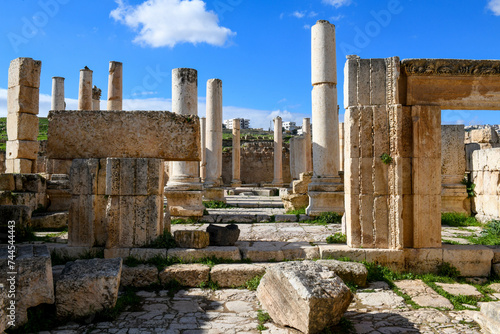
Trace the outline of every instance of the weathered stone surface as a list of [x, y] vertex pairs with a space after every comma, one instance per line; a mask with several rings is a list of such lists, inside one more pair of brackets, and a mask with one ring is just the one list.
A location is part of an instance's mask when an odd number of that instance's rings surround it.
[[182, 248], [191, 248], [200, 249], [209, 246], [210, 242], [210, 234], [204, 231], [199, 231], [186, 230], [182, 231], [174, 231], [174, 238], [178, 246]]
[[252, 260], [250, 261], [256, 262], [279, 261], [283, 261], [285, 258], [284, 254], [281, 248], [283, 244], [278, 242], [272, 243], [274, 242], [238, 242], [237, 246], [240, 250], [242, 258]]
[[432, 273], [438, 274], [438, 266], [442, 264], [443, 260], [443, 253], [442, 249], [428, 248], [424, 248], [416, 249], [408, 248], [404, 249], [405, 259], [405, 271], [415, 273], [417, 274]]
[[213, 266], [210, 272], [210, 276], [211, 280], [215, 282], [222, 288], [234, 287], [238, 287], [244, 285], [248, 281], [258, 276], [263, 276], [266, 270], [263, 266], [252, 264], [221, 264]]
[[497, 263], [492, 265], [492, 271], [496, 276], [500, 276], [500, 263]]
[[455, 296], [461, 296], [459, 295], [467, 296], [476, 297], [480, 298], [484, 296], [479, 292], [474, 286], [466, 284], [460, 284], [456, 283], [454, 284], [442, 283], [436, 282], [435, 284], [440, 287], [445, 291]]
[[7, 290], [3, 289], [0, 289], [0, 333], [4, 333], [6, 328], [10, 327], [9, 321], [13, 321], [9, 318], [10, 312], [6, 309], [9, 305], [8, 295]]
[[489, 302], [487, 303], [481, 303], [480, 309], [480, 313], [475, 314], [475, 319], [481, 327], [483, 331], [487, 330], [489, 333], [496, 334], [500, 334], [500, 302]]
[[303, 209], [307, 207], [309, 203], [309, 196], [306, 194], [289, 194], [287, 195], [281, 196], [282, 202], [283, 200], [284, 207], [286, 211]]
[[7, 135], [10, 140], [25, 140], [36, 141], [38, 135], [39, 127], [39, 120], [37, 116], [32, 114], [26, 113], [9, 113], [7, 116]]
[[200, 144], [199, 121], [198, 117], [178, 115], [165, 111], [89, 111], [49, 111], [49, 131], [47, 149], [47, 157], [54, 159], [68, 159], [121, 157], [136, 158], [155, 158], [167, 160], [200, 161]]
[[166, 268], [159, 274], [160, 280], [162, 284], [166, 284], [173, 280], [178, 281], [181, 285], [189, 287], [197, 287], [204, 282], [208, 282], [209, 279], [210, 267], [206, 265], [200, 264], [180, 264], [176, 265], [173, 265]]
[[136, 287], [146, 287], [153, 284], [158, 282], [158, 270], [155, 266], [149, 265], [139, 265], [136, 267], [129, 267], [123, 264], [120, 281], [120, 286], [125, 287], [129, 286]]
[[228, 225], [224, 227], [211, 224], [205, 229], [209, 234], [210, 246], [234, 246], [240, 235], [240, 230], [237, 225], [233, 224]]
[[201, 249], [193, 249], [175, 248], [169, 249], [167, 255], [170, 257], [174, 257], [186, 262], [196, 261], [203, 258], [209, 257], [213, 257], [231, 260], [238, 261], [242, 258], [238, 247], [230, 246], [222, 247], [218, 247], [211, 246]]
[[279, 324], [296, 328], [305, 333], [318, 333], [326, 327], [337, 323], [345, 312], [353, 297], [349, 289], [336, 274], [325, 267], [310, 261], [292, 262], [279, 264], [268, 268], [257, 290], [258, 299], [274, 321]]
[[366, 286], [366, 283], [368, 272], [365, 266], [360, 263], [339, 261], [335, 260], [319, 260], [315, 262], [326, 267], [337, 274], [344, 282], [346, 282], [358, 285], [360, 287]]
[[31, 221], [30, 225], [35, 228], [42, 229], [56, 229], [63, 228], [68, 226], [68, 212], [57, 212], [53, 213], [46, 213], [34, 215], [31, 217]]
[[6, 159], [5, 162], [5, 171], [8, 173], [31, 173], [35, 171], [36, 167], [36, 165], [33, 160], [25, 159]]
[[40, 83], [41, 61], [35, 60], [31, 58], [17, 58], [12, 60], [9, 67], [8, 80], [8, 89], [16, 86], [25, 86], [30, 87], [39, 88]]
[[39, 145], [37, 141], [19, 140], [8, 140], [6, 143], [6, 157], [9, 159], [24, 159], [35, 160], [38, 153]]
[[16, 174], [0, 174], [0, 191], [15, 191], [15, 186], [14, 175]]
[[313, 176], [312, 172], [309, 172], [305, 173], [300, 173], [300, 179], [295, 181], [293, 181], [293, 193], [296, 194], [306, 194], [308, 190], [309, 183], [311, 182], [312, 174]]
[[9, 221], [14, 221], [15, 223], [16, 233], [15, 237], [19, 238], [24, 236], [24, 229], [29, 225], [30, 221], [31, 210], [28, 206], [16, 205], [0, 205], [0, 244], [6, 244], [8, 240], [8, 231]]
[[141, 261], [147, 261], [155, 257], [167, 258], [167, 249], [149, 248], [133, 248], [131, 249], [130, 250], [130, 256]]
[[8, 250], [6, 246], [0, 248], [0, 282], [9, 291], [10, 285], [8, 280], [13, 275], [8, 273], [13, 271], [17, 272], [15, 283], [16, 320], [16, 326], [24, 324], [28, 321], [27, 314], [27, 309], [44, 303], [50, 304], [54, 304], [54, 291], [52, 271], [50, 253], [45, 245], [18, 245], [15, 261], [15, 270], [11, 269], [8, 264], [9, 256]]
[[65, 268], [56, 284], [56, 313], [59, 318], [68, 317], [80, 317], [92, 314], [106, 308], [111, 308], [115, 306], [118, 296], [118, 291], [120, 283], [120, 278], [122, 270], [122, 259], [92, 259], [90, 260], [79, 260], [67, 263]]
[[447, 262], [456, 267], [460, 271], [461, 276], [470, 277], [486, 277], [490, 275], [491, 267], [491, 262], [493, 258], [493, 252], [489, 247], [478, 245], [443, 245], [443, 262]]
[[159, 159], [147, 159], [143, 158], [139, 159], [127, 158], [108, 158], [106, 161], [106, 195], [135, 196], [162, 195], [164, 186], [163, 171], [163, 160]]
[[453, 309], [453, 306], [449, 300], [435, 292], [433, 289], [426, 285], [423, 281], [419, 280], [404, 280], [400, 281], [395, 281], [394, 283], [397, 287], [402, 292], [410, 296], [415, 303], [423, 307], [433, 307], [442, 308]]

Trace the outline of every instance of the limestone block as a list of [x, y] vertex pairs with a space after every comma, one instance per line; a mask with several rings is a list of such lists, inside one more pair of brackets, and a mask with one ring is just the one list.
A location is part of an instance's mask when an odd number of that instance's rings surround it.
[[0, 191], [15, 191], [15, 186], [14, 175], [16, 174], [0, 174]]
[[25, 140], [36, 141], [37, 139], [39, 128], [39, 121], [37, 116], [32, 114], [26, 113], [9, 113], [7, 116], [7, 135], [10, 140]]
[[357, 106], [358, 84], [357, 82], [358, 78], [358, 65], [359, 57], [354, 55], [349, 55], [345, 64], [344, 71], [344, 106], [346, 110], [348, 107]]
[[281, 198], [282, 200], [286, 211], [294, 210], [298, 210], [307, 207], [309, 203], [309, 196], [306, 194], [289, 194], [291, 195], [283, 196]]
[[165, 187], [165, 196], [167, 199], [168, 206], [171, 216], [178, 217], [202, 217], [205, 208], [202, 203], [202, 191], [190, 190], [185, 191], [179, 190], [180, 191], [170, 190]]
[[90, 260], [79, 260], [67, 263], [60, 277], [56, 284], [56, 313], [59, 318], [70, 317], [82, 317], [99, 311], [106, 308], [113, 308], [117, 301], [122, 269], [122, 259], [92, 259]]
[[141, 261], [148, 261], [155, 257], [166, 258], [167, 258], [167, 249], [145, 248], [134, 248], [130, 249], [130, 256]]
[[[345, 132], [345, 143], [344, 147], [346, 163], [349, 158], [359, 158], [359, 124], [361, 108], [355, 107], [349, 107], [345, 112], [344, 120], [345, 120], [344, 126]], [[343, 170], [347, 171], [347, 167]]]
[[17, 192], [23, 192], [44, 193], [46, 190], [46, 185], [47, 187], [46, 179], [42, 176], [38, 174], [14, 174], [15, 186]]
[[174, 238], [176, 242], [180, 248], [191, 248], [200, 249], [209, 246], [210, 242], [210, 236], [208, 232], [204, 231], [183, 230], [185, 231], [174, 231]]
[[307, 242], [291, 242], [281, 248], [283, 255], [286, 260], [301, 260], [305, 259], [310, 260], [315, 260], [320, 258], [319, 250], [319, 246], [312, 246]]
[[441, 247], [441, 195], [414, 195], [413, 198], [413, 248], [422, 248]]
[[49, 122], [47, 153], [47, 158], [56, 159], [101, 158], [116, 157], [141, 158], [153, 158], [180, 161], [199, 161], [201, 156], [199, 118], [195, 116], [186, 116], [174, 114], [166, 111], [50, 111], [48, 116]]
[[373, 116], [374, 108], [368, 106], [361, 109], [360, 113], [359, 122], [359, 150], [359, 158], [374, 158], [374, 144], [372, 139], [373, 131]]
[[33, 211], [41, 207], [46, 207], [47, 203], [45, 193], [20, 192], [10, 192], [6, 191], [4, 192], [0, 191], [0, 205], [21, 205], [28, 206], [32, 212]]
[[8, 89], [7, 96], [7, 106], [8, 114], [14, 114], [25, 113], [34, 115], [38, 115], [39, 109], [39, 89], [31, 87], [23, 86], [16, 86]]
[[141, 247], [155, 239], [163, 232], [163, 200], [162, 196], [151, 195], [153, 196], [109, 196], [106, 208], [106, 227], [107, 233], [106, 248], [125, 247]]
[[34, 168], [35, 168], [35, 165], [33, 160], [23, 159], [6, 159], [5, 164], [6, 172], [9, 173], [32, 173]]
[[446, 283], [436, 282], [435, 284], [441, 288], [446, 292], [452, 295], [457, 296], [469, 296], [477, 298], [482, 298], [483, 294], [476, 289], [475, 287], [468, 284], [452, 283]]
[[10, 140], [6, 142], [6, 155], [7, 159], [23, 159], [36, 160], [37, 155], [38, 153], [39, 145], [37, 141], [26, 141], [14, 140]]
[[205, 229], [209, 234], [210, 246], [234, 246], [240, 235], [240, 230], [236, 224], [230, 224], [226, 226], [219, 226], [211, 224]]
[[35, 60], [31, 58], [17, 58], [12, 60], [9, 67], [8, 80], [8, 88], [19, 86], [25, 86], [30, 87], [39, 88], [40, 83], [41, 61]]
[[6, 329], [10, 327], [11, 326], [7, 323], [12, 320], [9, 316], [9, 312], [10, 313], [7, 309], [9, 305], [8, 295], [7, 290], [1, 288], [0, 293], [0, 332], [4, 333]]
[[468, 142], [473, 143], [498, 143], [499, 141], [498, 135], [495, 130], [491, 127], [486, 127], [488, 128], [477, 129], [473, 129], [468, 131], [467, 136]]
[[281, 248], [283, 245], [282, 243], [257, 242], [247, 243], [249, 242], [238, 242], [237, 245], [239, 248], [243, 259], [249, 259], [254, 262], [280, 261], [282, 261], [285, 259], [284, 254]]
[[94, 223], [96, 214], [95, 196], [89, 195], [83, 195], [79, 196], [73, 196], [71, 202], [69, 213], [68, 230], [68, 246], [82, 246], [91, 247], [95, 245]]
[[497, 263], [492, 265], [492, 273], [494, 273], [497, 277], [500, 276], [500, 263]]
[[88, 257], [89, 255], [93, 257], [100, 257], [103, 255], [99, 255], [105, 250], [101, 247], [95, 247], [91, 248], [87, 247], [71, 247], [66, 244], [52, 244], [48, 246], [50, 252], [55, 254], [58, 256], [70, 259], [78, 259], [84, 257]]
[[[441, 111], [440, 107], [434, 106], [411, 106], [411, 113], [413, 120], [413, 157], [418, 158], [438, 158], [441, 165]], [[439, 175], [441, 170], [439, 167], [438, 171]]]
[[72, 161], [71, 159], [47, 159], [47, 174], [65, 174], [69, 175], [71, 167]]
[[199, 260], [205, 258], [209, 257], [213, 257], [230, 260], [239, 261], [242, 259], [240, 252], [238, 247], [232, 246], [221, 247], [217, 246], [211, 246], [201, 249], [192, 249], [176, 248], [168, 249], [167, 257], [172, 257], [177, 258], [185, 262], [191, 262]]
[[210, 281], [209, 280], [210, 267], [208, 265], [198, 264], [180, 264], [167, 267], [159, 274], [160, 282], [163, 284], [168, 284], [170, 281], [175, 280], [179, 282], [182, 286], [191, 287], [199, 287], [201, 283]]
[[136, 287], [145, 287], [149, 286], [158, 282], [158, 270], [155, 266], [151, 265], [146, 265], [142, 264], [135, 267], [128, 267], [123, 265], [121, 274], [120, 283], [120, 287], [129, 287], [127, 286]]
[[354, 262], [349, 262], [333, 260], [319, 260], [315, 262], [326, 267], [332, 271], [336, 274], [345, 282], [357, 285], [357, 286], [362, 287], [366, 286], [368, 272], [366, 268], [363, 264]]
[[[16, 245], [17, 253], [15, 261], [15, 270], [17, 273], [15, 285], [16, 317], [16, 326], [20, 326], [28, 322], [27, 309], [42, 304], [54, 304], [54, 289], [50, 254], [46, 245]], [[11, 286], [7, 279], [13, 277], [7, 273], [14, 271], [9, 269], [8, 262], [8, 255], [7, 246], [0, 247], [0, 283], [7, 288]]]
[[104, 249], [104, 258], [107, 259], [120, 258], [125, 259], [130, 256], [131, 248], [108, 248]]
[[395, 281], [394, 283], [398, 289], [411, 297], [412, 301], [423, 307], [433, 307], [440, 308], [453, 309], [453, 306], [449, 300], [435, 292], [435, 291], [422, 281], [420, 280], [404, 280], [400, 281]]
[[346, 228], [347, 244], [350, 247], [356, 248], [361, 246], [361, 229], [359, 211], [359, 195], [355, 194], [350, 194], [346, 193], [344, 198], [345, 200], [345, 213], [344, 215], [346, 223]]
[[400, 272], [404, 271], [405, 267], [405, 255], [403, 250], [385, 249], [366, 249], [365, 256], [367, 262], [371, 262], [383, 265], [395, 271]]
[[34, 215], [31, 218], [30, 222], [30, 226], [40, 229], [58, 229], [63, 228], [68, 226], [68, 212], [56, 212], [54, 213], [46, 213]]
[[0, 204], [0, 244], [7, 244], [8, 240], [8, 231], [9, 221], [15, 221], [15, 232], [16, 238], [20, 238], [25, 236], [26, 230], [25, 232], [26, 227], [30, 224], [31, 209], [27, 206], [21, 205], [4, 205]]
[[480, 303], [480, 313], [474, 313], [474, 320], [480, 325], [482, 330], [486, 332], [496, 334], [500, 333], [499, 328], [500, 330], [500, 302], [488, 302]]
[[386, 68], [386, 59], [370, 59], [370, 105], [383, 105], [387, 103], [386, 94], [387, 69]]
[[69, 211], [72, 196], [69, 190], [55, 189], [47, 189], [47, 193], [49, 205], [46, 211], [53, 212]]
[[457, 268], [463, 277], [486, 277], [490, 275], [492, 259], [493, 259], [493, 252], [489, 247], [478, 245], [470, 246], [472, 245], [443, 245], [443, 262], [448, 262]]
[[72, 162], [70, 171], [71, 193], [74, 195], [94, 195], [98, 193], [98, 173], [100, 168], [99, 159], [76, 159]]
[[219, 287], [223, 288], [227, 288], [243, 286], [245, 283], [257, 276], [263, 276], [265, 273], [265, 268], [259, 265], [251, 264], [222, 264], [213, 266], [210, 272], [210, 277], [213, 282], [217, 283]]
[[359, 248], [352, 248], [346, 245], [332, 245], [326, 244], [328, 245], [319, 245], [321, 259], [329, 259], [348, 258], [352, 261], [358, 261], [360, 262], [366, 260], [366, 250]]
[[371, 105], [370, 101], [371, 85], [370, 78], [371, 72], [370, 74], [371, 60], [369, 59], [359, 59], [358, 64], [359, 68], [358, 69], [358, 102], [357, 100], [358, 105]]
[[[415, 194], [424, 195], [435, 195], [441, 193], [441, 160], [436, 158], [414, 158], [412, 162], [413, 172], [413, 190]], [[435, 172], [437, 169], [438, 173]]]
[[307, 172], [309, 173], [300, 173], [299, 180], [295, 181], [293, 181], [293, 193], [296, 194], [303, 194], [307, 193], [309, 184], [311, 181], [312, 176], [312, 172]]
[[349, 289], [335, 273], [327, 268], [311, 261], [291, 262], [278, 264], [267, 269], [257, 290], [257, 296], [263, 307], [267, 310], [273, 321], [281, 325], [295, 328], [305, 333], [318, 333], [327, 327], [338, 323], [346, 310], [353, 297]]
[[335, 38], [335, 26], [327, 21], [320, 20], [311, 28], [312, 40], [312, 47], [311, 45], [312, 53], [312, 84], [314, 85], [320, 83], [337, 83], [336, 51]]
[[105, 176], [106, 184], [106, 195], [135, 196], [141, 195], [145, 196], [152, 195], [162, 195], [164, 183], [163, 174], [163, 160], [159, 159], [150, 159], [108, 158], [106, 162], [106, 172]]
[[466, 162], [464, 145], [465, 131], [463, 125], [441, 125], [441, 135], [442, 139], [441, 154], [442, 163], [441, 172], [444, 175], [457, 175], [462, 176], [465, 174]]

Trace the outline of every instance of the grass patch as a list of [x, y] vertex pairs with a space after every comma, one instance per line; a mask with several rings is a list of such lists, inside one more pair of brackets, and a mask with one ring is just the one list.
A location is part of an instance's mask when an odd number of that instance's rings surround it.
[[478, 237], [471, 236], [462, 237], [474, 244], [487, 245], [500, 245], [500, 220], [495, 220], [488, 222], [481, 233]]
[[326, 242], [330, 244], [341, 244], [346, 243], [347, 239], [346, 235], [341, 233], [342, 232], [338, 232], [333, 235], [331, 235], [326, 238]]
[[231, 208], [235, 207], [223, 201], [218, 201], [212, 200], [210, 201], [203, 201], [203, 205], [206, 207], [204, 208], [217, 209]]
[[207, 281], [209, 282], [204, 282], [200, 283], [199, 287], [202, 289], [209, 289], [213, 291], [220, 289], [220, 286], [215, 282], [211, 280]]
[[447, 239], [444, 239], [443, 238], [442, 243], [446, 244], [457, 245], [461, 245], [461, 243], [457, 241]]
[[165, 249], [175, 248], [178, 246], [177, 245], [173, 237], [170, 232], [166, 231], [164, 231], [164, 233], [156, 238], [156, 239], [142, 247], [142, 248], [146, 248]]
[[243, 288], [245, 288], [251, 291], [256, 291], [258, 287], [263, 276], [262, 275], [258, 275], [244, 283]]
[[171, 221], [171, 225], [186, 224], [198, 224], [200, 223], [196, 220], [191, 218], [187, 219], [184, 219], [178, 218], [176, 219], [172, 219]]
[[257, 330], [262, 331], [267, 329], [264, 324], [271, 320], [271, 318], [268, 313], [263, 311], [264, 310], [258, 310], [257, 318], [259, 323], [257, 327]]
[[294, 210], [290, 210], [285, 213], [286, 214], [295, 215], [306, 214], [306, 208], [304, 208], [306, 207]]
[[333, 212], [324, 212], [319, 215], [319, 216], [312, 220], [307, 221], [303, 221], [312, 224], [323, 225], [336, 224], [341, 224], [342, 216], [337, 213]]
[[445, 225], [453, 227], [479, 226], [483, 225], [482, 224], [474, 218], [462, 213], [442, 213], [441, 216], [441, 221], [442, 225]]

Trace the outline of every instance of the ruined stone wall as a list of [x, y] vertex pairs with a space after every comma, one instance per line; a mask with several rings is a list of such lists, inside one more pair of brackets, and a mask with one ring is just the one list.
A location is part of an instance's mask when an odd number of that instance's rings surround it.
[[476, 195], [473, 200], [474, 200], [475, 211], [477, 212], [476, 218], [481, 221], [487, 221], [493, 219], [500, 219], [500, 148], [490, 148], [492, 149], [477, 150], [472, 153], [472, 180], [476, 185], [475, 189]]
[[[274, 150], [272, 141], [260, 141], [258, 142], [248, 142], [243, 144], [241, 148], [241, 180], [243, 184], [255, 184], [272, 183], [274, 176]], [[223, 152], [222, 174], [223, 184], [230, 184], [232, 177], [232, 152], [231, 148], [225, 148]], [[283, 158], [282, 162], [283, 170], [283, 180], [286, 184], [291, 182], [290, 166], [289, 161], [290, 157], [289, 144], [284, 142], [283, 147]]]

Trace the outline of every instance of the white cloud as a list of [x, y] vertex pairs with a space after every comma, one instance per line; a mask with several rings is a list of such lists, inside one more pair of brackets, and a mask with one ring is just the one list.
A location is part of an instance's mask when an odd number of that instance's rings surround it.
[[230, 37], [236, 34], [229, 29], [219, 25], [219, 17], [212, 11], [207, 11], [205, 2], [200, 0], [148, 0], [138, 5], [128, 5], [122, 0], [115, 0], [119, 6], [109, 14], [113, 19], [124, 24], [138, 32], [134, 42], [143, 46], [160, 47], [168, 46], [173, 48], [176, 44], [183, 43], [205, 43], [217, 46], [224, 46]]
[[312, 17], [310, 18], [315, 17], [319, 14], [317, 12], [311, 11], [310, 13], [309, 11], [308, 17]]
[[496, 16], [500, 16], [500, 0], [489, 0], [488, 5], [488, 9], [490, 9]]
[[303, 26], [304, 29], [308, 30], [312, 27], [311, 26], [306, 24], [306, 25]]
[[338, 8], [342, 6], [349, 6], [352, 2], [352, 0], [323, 0], [321, 1], [325, 4], [335, 6], [333, 7]]
[[296, 11], [291, 14], [291, 15], [297, 18], [303, 18], [306, 14], [306, 12], [302, 12]]

